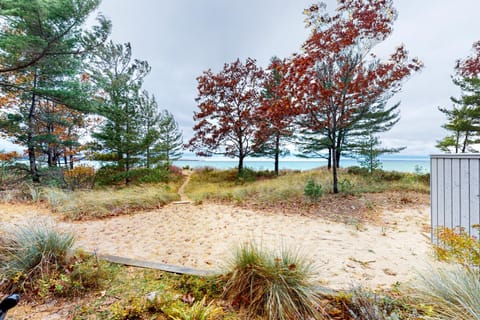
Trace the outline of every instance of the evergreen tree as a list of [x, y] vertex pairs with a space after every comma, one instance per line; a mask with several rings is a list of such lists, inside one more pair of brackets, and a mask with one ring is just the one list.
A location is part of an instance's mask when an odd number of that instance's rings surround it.
[[129, 43], [122, 45], [111, 42], [101, 47], [93, 58], [91, 64], [94, 68], [91, 72], [91, 76], [98, 89], [98, 94], [97, 98], [100, 102], [97, 108], [96, 113], [104, 118], [104, 122], [92, 136], [96, 141], [96, 149], [101, 152], [96, 155], [98, 159], [110, 160], [116, 163], [118, 170], [124, 172], [126, 185], [130, 184], [130, 170], [138, 164], [145, 148], [145, 140], [142, 134], [142, 117], [139, 113], [140, 97], [140, 92], [144, 77], [149, 73], [150, 67], [146, 61], [132, 60], [131, 47]]
[[169, 164], [173, 161], [180, 159], [183, 149], [183, 140], [182, 133], [179, 128], [178, 124], [175, 120], [172, 114], [169, 111], [165, 110], [161, 113], [160, 120], [158, 127], [158, 139], [153, 147], [153, 151], [155, 155], [157, 160], [164, 163]]
[[370, 133], [357, 145], [355, 151], [356, 155], [359, 160], [362, 167], [367, 168], [370, 173], [377, 169], [381, 169], [381, 162], [378, 157], [384, 154], [396, 153], [406, 148], [389, 148], [381, 147], [381, 143], [379, 138]]
[[156, 101], [155, 96], [150, 96], [147, 91], [143, 91], [140, 97], [139, 104], [139, 114], [141, 118], [141, 134], [144, 138], [144, 164], [146, 168], [150, 168], [154, 164], [157, 162], [153, 149], [159, 138], [159, 133], [158, 126], [161, 121], [161, 113], [159, 110], [158, 105]]
[[453, 109], [450, 110], [443, 108], [438, 109], [447, 116], [447, 123], [441, 126], [452, 133], [437, 143], [437, 148], [445, 152], [450, 153], [453, 149], [454, 153], [477, 152], [473, 146], [479, 142], [478, 135], [480, 131], [480, 124], [479, 120], [480, 114], [480, 107], [465, 104], [469, 98], [457, 100], [452, 98], [453, 102], [462, 103], [461, 105], [454, 105]]
[[0, 3], [0, 26], [2, 30], [0, 37], [0, 87], [2, 91], [2, 102], [0, 106], [4, 109], [1, 121], [1, 131], [14, 142], [26, 146], [29, 159], [29, 172], [34, 182], [40, 182], [37, 154], [42, 152], [43, 146], [48, 145], [48, 165], [54, 165], [52, 145], [59, 142], [59, 135], [53, 129], [54, 118], [44, 106], [53, 104], [75, 109], [82, 109], [87, 106], [88, 96], [79, 76], [81, 54], [93, 49], [97, 45], [105, 40], [110, 30], [110, 22], [102, 17], [99, 18], [100, 25], [93, 27], [92, 31], [86, 31], [81, 27], [91, 12], [97, 8], [100, 0], [52, 0], [23, 1], [3, 0]]
[[[107, 39], [111, 29], [111, 22], [102, 16], [97, 17], [98, 24], [88, 31], [82, 28], [89, 15], [97, 9], [100, 4], [101, 0], [38, 0], [32, 1], [0, 0], [0, 26], [2, 30], [0, 37], [0, 73], [8, 73], [25, 69], [33, 66], [47, 58], [81, 54], [92, 50]], [[8, 78], [3, 78], [2, 86], [9, 85]]]

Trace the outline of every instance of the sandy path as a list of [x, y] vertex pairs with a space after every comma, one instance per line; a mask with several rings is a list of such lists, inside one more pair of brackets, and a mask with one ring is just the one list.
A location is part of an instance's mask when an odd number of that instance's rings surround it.
[[[191, 204], [171, 204], [161, 209], [129, 216], [124, 216], [98, 221], [67, 223], [59, 222], [61, 228], [74, 232], [78, 238], [77, 245], [87, 250], [94, 250], [100, 253], [206, 269], [219, 269], [230, 256], [233, 248], [243, 241], [254, 240], [269, 248], [278, 248], [282, 246], [297, 248], [318, 265], [318, 280], [324, 285], [334, 288], [348, 288], [353, 284], [361, 284], [372, 287], [385, 287], [397, 282], [406, 281], [414, 275], [416, 270], [427, 268], [429, 263], [433, 263], [429, 235], [423, 231], [429, 222], [429, 208], [409, 209], [398, 212], [385, 212], [382, 226], [368, 226], [348, 225], [326, 221], [320, 218], [256, 212], [229, 206], [208, 204], [196, 206]], [[8, 215], [8, 205], [0, 205], [0, 216], [16, 216], [15, 220], [20, 219], [39, 219], [47, 213], [37, 208], [25, 206]]]

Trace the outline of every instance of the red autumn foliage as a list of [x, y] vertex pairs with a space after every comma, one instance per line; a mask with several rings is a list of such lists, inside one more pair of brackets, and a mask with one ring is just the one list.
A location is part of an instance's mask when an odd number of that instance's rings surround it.
[[198, 96], [196, 100], [200, 111], [194, 113], [194, 119], [196, 123], [194, 127], [195, 135], [186, 146], [199, 155], [206, 156], [214, 154], [221, 154], [231, 157], [237, 157], [239, 161], [238, 170], [242, 171], [244, 158], [253, 152], [252, 144], [255, 133], [257, 129], [255, 112], [259, 105], [264, 74], [263, 70], [257, 66], [254, 59], [248, 58], [244, 65], [239, 59], [229, 64], [225, 64], [223, 70], [215, 75], [210, 69], [197, 78], [198, 84]]
[[277, 58], [273, 58], [268, 68], [268, 72], [265, 76], [264, 89], [260, 106], [257, 111], [258, 127], [260, 128], [256, 131], [254, 148], [262, 155], [273, 156], [275, 160], [275, 172], [278, 173], [279, 165], [279, 157], [282, 152], [282, 140], [293, 135], [293, 123], [298, 111], [294, 107], [285, 86], [283, 84], [283, 75], [285, 68], [285, 62]]
[[457, 74], [463, 77], [469, 78], [478, 77], [480, 73], [480, 41], [473, 43], [473, 55], [470, 56], [463, 60], [458, 60], [455, 67]]
[[314, 132], [326, 132], [331, 145], [330, 150], [333, 161], [334, 192], [338, 192], [336, 167], [337, 153], [340, 149], [345, 138], [344, 133], [356, 123], [371, 105], [386, 100], [399, 90], [403, 80], [422, 67], [422, 63], [416, 59], [409, 60], [406, 49], [402, 46], [398, 47], [386, 61], [381, 61], [370, 53], [372, 48], [391, 34], [396, 14], [392, 0], [340, 0], [335, 15], [329, 16], [325, 11], [325, 4], [314, 5], [305, 10], [307, 26], [313, 27], [312, 33], [303, 46], [303, 52], [294, 56], [291, 61], [285, 79], [286, 85], [303, 117], [303, 127]]

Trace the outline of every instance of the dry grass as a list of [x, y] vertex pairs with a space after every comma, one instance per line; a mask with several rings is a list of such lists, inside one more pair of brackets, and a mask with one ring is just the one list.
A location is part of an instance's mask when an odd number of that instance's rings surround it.
[[159, 207], [179, 199], [176, 189], [173, 189], [166, 185], [150, 185], [146, 186], [137, 186], [120, 189], [109, 189], [68, 192], [57, 189], [51, 189], [45, 190], [45, 196], [50, 206], [54, 211], [62, 213], [67, 219], [76, 220], [83, 220], [108, 217], [124, 214], [130, 214], [136, 211], [142, 210], [146, 210]]
[[[416, 174], [389, 172], [381, 172], [373, 176], [353, 173], [349, 173], [349, 170], [341, 169], [339, 176], [339, 194], [332, 194], [332, 181], [331, 172], [324, 168], [301, 172], [297, 171], [283, 171], [278, 177], [262, 175], [255, 181], [239, 183], [235, 179], [236, 170], [198, 170], [193, 173], [185, 191], [189, 198], [198, 203], [205, 201], [215, 201], [231, 203], [252, 209], [279, 212], [287, 212], [295, 214], [321, 215], [331, 220], [347, 222], [352, 219], [360, 221], [375, 221], [379, 208], [398, 209], [408, 206], [428, 203], [429, 184], [425, 177]], [[313, 201], [305, 194], [305, 187], [308, 181], [312, 181], [324, 191], [323, 196]]]
[[266, 319], [273, 320], [300, 319], [320, 319], [321, 315], [317, 309], [319, 297], [314, 288], [311, 278], [313, 271], [313, 265], [302, 257], [296, 252], [284, 249], [277, 253], [267, 252], [253, 243], [246, 243], [239, 247], [228, 268], [229, 272], [225, 276], [226, 281], [224, 295], [235, 306], [239, 306], [246, 312], [248, 320], [258, 316]]

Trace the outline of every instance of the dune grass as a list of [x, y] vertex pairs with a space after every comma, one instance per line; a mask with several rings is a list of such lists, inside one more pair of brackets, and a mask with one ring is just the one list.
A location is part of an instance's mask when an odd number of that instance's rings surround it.
[[156, 185], [135, 186], [119, 189], [111, 188], [96, 190], [91, 190], [68, 192], [58, 189], [48, 189], [44, 190], [44, 195], [49, 205], [53, 210], [62, 214], [68, 219], [73, 220], [85, 220], [132, 213], [139, 210], [146, 210], [159, 207], [179, 199], [176, 189], [164, 184]]
[[478, 269], [467, 267], [457, 264], [434, 268], [427, 272], [420, 274], [418, 279], [411, 286], [412, 295], [421, 302], [432, 307], [431, 313], [427, 319], [443, 319], [476, 320], [480, 319], [480, 274]]
[[[307, 183], [312, 181], [321, 186], [322, 190], [327, 194], [332, 192], [332, 181], [331, 172], [324, 168], [307, 171], [282, 171], [278, 177], [271, 175], [261, 175], [249, 181], [240, 183], [235, 179], [237, 170], [217, 170], [209, 169], [197, 170], [193, 173], [189, 184], [185, 190], [186, 194], [194, 201], [199, 202], [206, 200], [232, 201], [238, 203], [248, 203], [252, 202], [267, 205], [296, 201], [305, 202], [309, 200], [304, 194]], [[429, 182], [424, 176], [410, 173], [388, 172], [380, 171], [372, 175], [357, 172], [346, 169], [340, 169], [339, 182], [340, 195], [351, 195], [367, 193], [377, 193], [391, 191], [411, 191], [425, 193], [429, 193]]]
[[263, 249], [254, 243], [249, 242], [243, 244], [237, 249], [233, 258], [228, 267], [229, 272], [225, 274], [224, 297], [235, 305], [242, 307], [247, 314], [247, 319], [252, 319], [258, 316], [270, 320], [303, 319], [320, 319], [321, 315], [317, 309], [319, 296], [316, 292], [311, 279], [314, 269], [313, 265], [296, 252], [291, 250], [283, 249], [278, 252], [270, 252]]
[[20, 226], [11, 230], [7, 230], [3, 233], [1, 250], [0, 251], [0, 262], [2, 274], [9, 278], [13, 278], [20, 275], [30, 278], [38, 274], [48, 273], [48, 268], [64, 261], [68, 252], [72, 247], [74, 243], [74, 238], [72, 234], [57, 231], [51, 224], [36, 221], [24, 226]]

